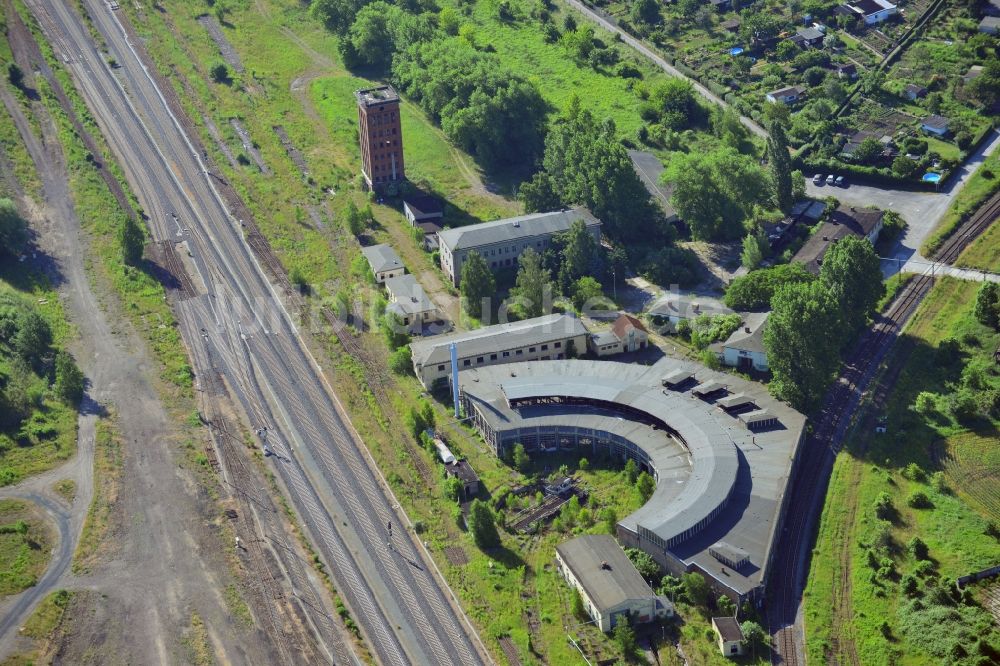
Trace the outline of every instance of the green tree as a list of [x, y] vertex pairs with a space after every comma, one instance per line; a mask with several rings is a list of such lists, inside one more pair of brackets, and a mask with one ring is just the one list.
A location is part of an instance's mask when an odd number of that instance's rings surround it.
[[984, 325], [994, 329], [1000, 329], [1000, 284], [992, 282], [984, 282], [978, 291], [974, 308], [974, 315], [978, 321]]
[[762, 227], [756, 226], [754, 231], [745, 236], [743, 242], [743, 248], [741, 254], [741, 264], [752, 271], [762, 262], [765, 256], [765, 252], [770, 250], [767, 238]]
[[469, 528], [475, 543], [481, 549], [495, 548], [501, 545], [500, 538], [495, 523], [495, 517], [488, 504], [478, 499], [474, 499], [469, 510]]
[[387, 310], [382, 317], [380, 323], [380, 329], [387, 344], [392, 351], [394, 351], [408, 344], [410, 340], [410, 335], [408, 330], [401, 317], [395, 312]]
[[701, 120], [702, 112], [697, 100], [692, 83], [684, 79], [678, 78], [670, 78], [659, 84], [650, 92], [649, 101], [664, 126], [677, 131], [687, 129]]
[[517, 193], [518, 199], [524, 204], [526, 212], [545, 212], [558, 209], [562, 206], [562, 202], [551, 177], [546, 172], [542, 171], [535, 174], [532, 179], [521, 184]]
[[41, 369], [49, 353], [52, 340], [52, 332], [46, 320], [33, 307], [24, 306], [17, 316], [16, 333], [12, 336], [13, 340], [12, 348], [19, 357], [26, 363], [37, 370]]
[[658, 579], [661, 575], [660, 568], [651, 555], [645, 551], [637, 548], [625, 548], [624, 551], [638, 572], [647, 582]]
[[724, 616], [734, 616], [736, 611], [736, 605], [727, 595], [720, 595], [716, 601], [716, 605], [720, 613]]
[[444, 488], [444, 497], [449, 500], [456, 503], [460, 502], [464, 487], [461, 480], [454, 476], [450, 476], [445, 479], [443, 486]]
[[723, 240], [738, 238], [744, 230], [743, 223], [755, 206], [766, 202], [770, 190], [765, 173], [754, 159], [728, 147], [722, 147], [710, 152], [695, 152], [676, 156], [663, 175], [664, 180], [674, 186], [671, 203], [690, 228], [693, 237], [700, 240]]
[[393, 374], [402, 375], [413, 374], [412, 354], [409, 345], [405, 345], [398, 348], [389, 355], [388, 364], [390, 370]]
[[313, 0], [310, 11], [314, 17], [324, 24], [326, 28], [339, 34], [344, 34], [360, 10], [366, 5], [368, 0]]
[[771, 268], [758, 270], [734, 279], [727, 288], [724, 300], [727, 306], [735, 310], [744, 311], [764, 310], [769, 308], [774, 293], [778, 287], [784, 284], [806, 283], [816, 279], [801, 263], [794, 262], [787, 264], [780, 264]]
[[649, 25], [653, 25], [658, 24], [661, 20], [659, 5], [655, 0], [636, 0], [632, 5], [630, 11], [630, 15], [633, 21], [637, 23], [643, 23]]
[[541, 256], [530, 247], [519, 256], [519, 268], [516, 278], [515, 286], [511, 291], [512, 296], [516, 299], [520, 312], [527, 318], [538, 317], [545, 313], [546, 306], [551, 304], [552, 294], [551, 272], [543, 267]]
[[639, 469], [633, 458], [629, 458], [626, 463], [624, 469], [624, 474], [629, 484], [635, 484], [639, 474]]
[[778, 288], [772, 300], [772, 312], [765, 326], [763, 339], [773, 377], [770, 387], [773, 394], [800, 409], [808, 409], [819, 399], [839, 365], [839, 353], [842, 337], [833, 333], [841, 330], [842, 323], [840, 306], [825, 285], [818, 281], [785, 285]]
[[606, 507], [601, 510], [601, 520], [606, 532], [615, 536], [617, 523], [617, 515], [615, 509], [612, 507]]
[[572, 283], [585, 276], [592, 276], [598, 273], [600, 260], [600, 250], [598, 244], [582, 219], [575, 221], [569, 230], [560, 236], [558, 241], [562, 246], [559, 274], [560, 284], [566, 292]]
[[55, 377], [54, 390], [57, 396], [64, 402], [72, 406], [78, 406], [83, 396], [85, 384], [84, 376], [71, 355], [61, 350], [56, 353], [55, 364]]
[[9, 82], [16, 88], [22, 88], [24, 76], [23, 72], [19, 66], [15, 63], [11, 62], [8, 66], [7, 74]]
[[656, 483], [651, 475], [644, 471], [637, 477], [636, 486], [644, 503], [651, 498], [656, 487]]
[[877, 305], [884, 293], [880, 261], [871, 244], [864, 238], [852, 235], [844, 238], [830, 247], [824, 257], [820, 273], [820, 281], [829, 291], [834, 301], [839, 303], [841, 318], [848, 332], [853, 332], [861, 328], [874, 313]]
[[920, 167], [918, 163], [902, 154], [894, 159], [892, 165], [892, 170], [894, 174], [902, 178], [909, 178], [913, 177], [920, 171]]
[[460, 289], [464, 310], [471, 317], [481, 320], [489, 316], [491, 312], [490, 303], [496, 292], [496, 286], [495, 279], [486, 262], [477, 252], [473, 251], [467, 255], [462, 267]]
[[522, 444], [519, 442], [515, 444], [513, 452], [513, 461], [516, 469], [523, 474], [527, 473], [530, 466], [530, 458]]
[[787, 213], [794, 202], [792, 198], [793, 193], [792, 166], [787, 137], [785, 122], [775, 121], [769, 124], [766, 153], [770, 175], [774, 201], [778, 208]]
[[218, 62], [210, 68], [210, 75], [213, 81], [220, 84], [228, 85], [233, 81], [228, 67], [224, 62]]
[[852, 156], [853, 160], [861, 164], [872, 164], [881, 156], [883, 149], [878, 140], [872, 137], [867, 137], [862, 141], [854, 151]]
[[681, 579], [685, 594], [692, 605], [706, 607], [710, 598], [710, 589], [704, 577], [697, 572], [682, 574]]
[[125, 215], [119, 228], [118, 239], [122, 252], [122, 256], [125, 263], [132, 266], [137, 266], [141, 263], [145, 239], [144, 231], [137, 219], [129, 215]]
[[346, 212], [344, 214], [344, 220], [345, 228], [354, 236], [359, 236], [364, 232], [366, 225], [366, 220], [364, 215], [353, 201], [349, 201]]
[[613, 637], [619, 648], [623, 656], [628, 660], [632, 660], [636, 654], [637, 646], [637, 642], [634, 629], [630, 626], [626, 618], [620, 617], [613, 631]]
[[741, 623], [740, 627], [746, 641], [752, 646], [759, 648], [768, 645], [769, 639], [768, 635], [760, 624], [752, 620], [748, 620]]
[[593, 306], [598, 303], [604, 304], [609, 302], [603, 293], [603, 289], [600, 283], [592, 277], [585, 276], [578, 279], [573, 286], [572, 297], [574, 307], [581, 311], [589, 304]]
[[24, 249], [27, 243], [28, 237], [27, 225], [18, 212], [12, 200], [8, 198], [0, 198], [0, 252], [15, 256], [20, 254]]
[[724, 144], [744, 154], [754, 154], [754, 145], [749, 130], [742, 122], [737, 112], [728, 106], [724, 109], [715, 113], [713, 127], [715, 133]]

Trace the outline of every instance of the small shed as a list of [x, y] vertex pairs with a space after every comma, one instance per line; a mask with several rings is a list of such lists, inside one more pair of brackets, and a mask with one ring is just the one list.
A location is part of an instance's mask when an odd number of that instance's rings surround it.
[[475, 497], [479, 491], [479, 480], [478, 476], [469, 463], [465, 460], [455, 460], [454, 462], [445, 465], [445, 473], [448, 478], [454, 477], [459, 479], [462, 483], [462, 501], [468, 501]]
[[949, 130], [950, 121], [945, 117], [938, 115], [931, 115], [922, 122], [920, 127], [922, 131], [939, 136], [946, 136]]
[[909, 100], [913, 101], [926, 96], [928, 91], [926, 87], [911, 83], [906, 85], [904, 89], [904, 96]]
[[724, 656], [729, 657], [739, 656], [744, 654], [744, 637], [740, 626], [735, 617], [712, 617], [712, 626], [718, 637], [718, 644], [721, 652]]

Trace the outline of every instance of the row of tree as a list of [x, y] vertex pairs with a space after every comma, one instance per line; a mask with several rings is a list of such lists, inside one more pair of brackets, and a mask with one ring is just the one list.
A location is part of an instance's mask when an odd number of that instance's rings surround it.
[[871, 244], [865, 238], [850, 236], [831, 246], [825, 255], [818, 279], [798, 281], [777, 285], [770, 302], [772, 311], [764, 332], [764, 343], [773, 377], [770, 387], [773, 394], [801, 409], [811, 409], [823, 394], [840, 365], [840, 353], [872, 315], [884, 292], [879, 260]]

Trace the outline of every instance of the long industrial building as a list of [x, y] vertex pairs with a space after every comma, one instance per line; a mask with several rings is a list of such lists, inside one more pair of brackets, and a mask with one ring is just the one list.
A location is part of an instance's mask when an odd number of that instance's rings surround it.
[[498, 456], [503, 456], [518, 442], [532, 455], [574, 450], [591, 459], [607, 456], [621, 460], [632, 458], [658, 481], [650, 501], [617, 524], [617, 536], [624, 546], [641, 547], [674, 575], [699, 570], [716, 590], [740, 601], [761, 596], [785, 508], [788, 487], [806, 419], [787, 405], [771, 398], [761, 385], [688, 362], [665, 358], [651, 366], [602, 361], [528, 362], [466, 370], [459, 374], [460, 399], [466, 415]]

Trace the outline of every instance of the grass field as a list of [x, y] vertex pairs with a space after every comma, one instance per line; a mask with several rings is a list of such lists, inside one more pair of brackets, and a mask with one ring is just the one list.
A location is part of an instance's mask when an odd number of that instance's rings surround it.
[[15, 594], [36, 584], [38, 578], [47, 567], [54, 539], [43, 512], [30, 503], [19, 500], [0, 500], [0, 596]]
[[[928, 257], [956, 230], [959, 225], [971, 216], [986, 199], [1000, 189], [1000, 150], [995, 150], [969, 179], [953, 200], [951, 206], [939, 222], [937, 227], [921, 247], [921, 255]], [[990, 240], [985, 240], [990, 232], [987, 232], [971, 245], [957, 260], [956, 265], [997, 269], [996, 262], [986, 265], [976, 265], [990, 254], [990, 248], [996, 247], [997, 241], [995, 236]]]
[[[852, 643], [862, 663], [938, 664], [942, 658], [956, 664], [968, 663], [953, 646], [962, 642], [968, 649], [979, 635], [1000, 645], [1000, 637], [987, 612], [975, 605], [938, 603], [939, 589], [949, 589], [945, 581], [995, 564], [1000, 544], [987, 533], [987, 521], [1000, 517], [996, 500], [1000, 467], [996, 446], [996, 422], [981, 420], [965, 426], [943, 410], [919, 413], [911, 409], [921, 391], [943, 392], [960, 368], [942, 368], [937, 353], [943, 339], [960, 339], [964, 363], [990, 355], [1000, 341], [1000, 335], [979, 325], [970, 313], [978, 284], [944, 278], [931, 292], [906, 331], [890, 364], [904, 363], [885, 410], [888, 434], [874, 434], [873, 419], [864, 420], [835, 464], [806, 591], [807, 646], [812, 664], [842, 658]], [[929, 563], [921, 563], [906, 546], [915, 536], [925, 541], [929, 551]], [[881, 493], [887, 493], [893, 508], [887, 520], [880, 520], [873, 507]], [[929, 508], [913, 508], [909, 499], [920, 491], [930, 500]], [[916, 577], [916, 589], [906, 593], [902, 588], [907, 576]], [[871, 566], [869, 551], [874, 554], [876, 567]]]

